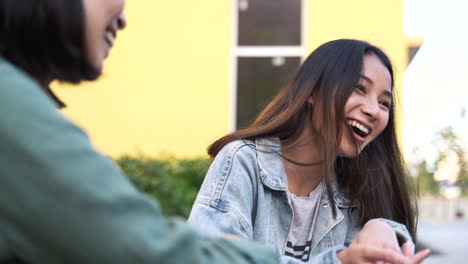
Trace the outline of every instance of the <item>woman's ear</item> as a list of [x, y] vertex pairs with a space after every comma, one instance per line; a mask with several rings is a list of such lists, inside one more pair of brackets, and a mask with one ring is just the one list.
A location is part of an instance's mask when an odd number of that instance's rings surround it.
[[312, 96], [310, 96], [307, 100], [308, 103], [312, 105], [315, 103], [312, 101], [314, 101]]

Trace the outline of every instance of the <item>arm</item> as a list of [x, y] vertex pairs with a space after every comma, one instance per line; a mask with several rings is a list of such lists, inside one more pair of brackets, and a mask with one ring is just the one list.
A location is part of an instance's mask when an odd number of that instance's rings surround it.
[[[252, 212], [255, 212], [254, 203], [252, 197], [256, 197], [257, 191], [254, 186], [257, 186], [254, 166], [250, 165], [256, 161], [256, 155], [250, 147], [236, 143], [231, 143], [222, 149], [213, 162], [205, 178], [191, 212], [188, 222], [199, 230], [205, 234], [218, 236], [220, 235], [233, 234], [241, 238], [251, 240], [253, 239], [253, 234], [251, 219]], [[339, 246], [323, 252], [317, 256], [312, 257], [308, 264], [315, 264], [338, 263], [337, 252], [345, 247]], [[304, 264], [301, 260], [287, 256], [281, 256], [281, 264]], [[222, 190], [218, 195], [216, 190]], [[237, 208], [244, 208], [240, 212]]]
[[[311, 258], [307, 263], [310, 264], [337, 264], [341, 263], [346, 264], [373, 263], [414, 264], [420, 264], [430, 253], [428, 250], [423, 250], [415, 254], [412, 253], [411, 245], [408, 243], [404, 244], [401, 251], [400, 251], [394, 229], [390, 225], [383, 221], [372, 220], [368, 222], [356, 237], [349, 247], [337, 246], [331, 248]], [[300, 262], [282, 256], [282, 263], [287, 264], [299, 264]]]
[[255, 152], [251, 147], [240, 142], [233, 142], [223, 148], [213, 161], [200, 189], [188, 220], [188, 223], [195, 227], [204, 234], [219, 236], [220, 235], [229, 234], [238, 236], [244, 239], [253, 240], [252, 214], [255, 204], [253, 197], [255, 197], [257, 183], [255, 183], [256, 179], [255, 166], [256, 156]]
[[34, 263], [236, 263], [277, 263], [277, 258], [271, 251], [245, 241], [231, 241], [203, 238], [186, 225], [178, 221], [169, 221], [162, 217], [157, 204], [137, 191], [113, 163], [93, 149], [86, 134], [62, 116], [34, 82], [11, 68], [0, 66], [0, 113], [0, 173], [1, 177], [0, 192], [0, 235], [1, 245], [8, 247], [2, 254], [20, 258], [24, 261]]
[[[410, 258], [405, 258], [403, 255], [396, 253], [392, 250], [375, 246], [365, 246], [352, 244], [348, 249], [343, 246], [335, 246], [315, 256], [311, 256], [310, 260], [305, 263], [310, 264], [350, 264], [373, 263], [378, 263], [378, 261], [382, 261], [382, 263], [405, 264], [418, 264], [421, 256], [417, 256], [418, 260], [417, 262], [415, 256], [414, 261], [416, 262], [409, 262]], [[299, 264], [305, 262], [285, 256], [281, 258], [281, 264]]]
[[414, 252], [414, 244], [412, 239], [407, 229], [404, 225], [391, 220], [381, 218], [372, 219], [367, 222], [362, 229], [360, 233], [356, 236], [355, 240], [362, 240], [360, 241], [368, 240], [385, 244], [394, 248], [400, 250], [405, 243], [408, 244], [412, 252]]
[[376, 218], [378, 219], [373, 219], [369, 220], [366, 224], [367, 225], [373, 222], [374, 221], [380, 221], [385, 223], [389, 226], [390, 226], [396, 236], [397, 240], [397, 242], [400, 248], [407, 242], [410, 246], [413, 252], [414, 252], [414, 243], [412, 238], [406, 226], [404, 225], [388, 219], [380, 218]]
[[415, 254], [414, 253], [414, 246], [408, 233], [409, 240], [405, 241], [400, 247], [399, 241], [402, 239], [397, 238], [399, 232], [406, 231], [406, 228], [402, 225], [386, 219], [372, 219], [366, 223], [362, 229], [358, 234], [349, 247], [339, 252], [338, 255], [339, 259], [344, 263], [360, 263], [359, 260], [374, 262], [379, 261], [383, 262], [415, 264], [420, 263], [429, 256], [430, 252], [427, 250], [423, 250]]
[[337, 255], [341, 262], [346, 263], [381, 263], [391, 263], [418, 264], [428, 257], [430, 253], [428, 249], [419, 251], [415, 254], [411, 244], [407, 242], [400, 248], [395, 233], [387, 223], [378, 220], [374, 220], [367, 223], [348, 248], [341, 250]]
[[[358, 236], [363, 234], [362, 231], [367, 228], [374, 226], [375, 223], [377, 227], [383, 228], [383, 230], [374, 233], [379, 233], [384, 232], [386, 233], [385, 237], [390, 238], [394, 244], [395, 248], [401, 248], [407, 241], [411, 248], [414, 248], [413, 240], [408, 231], [405, 225], [399, 223], [388, 219], [380, 218], [371, 219], [362, 226], [359, 223], [359, 212], [356, 210], [354, 210], [351, 215], [350, 224], [348, 227], [344, 244], [346, 246], [350, 245]], [[367, 232], [366, 235], [372, 235], [372, 232]], [[378, 240], [378, 236], [374, 238]]]

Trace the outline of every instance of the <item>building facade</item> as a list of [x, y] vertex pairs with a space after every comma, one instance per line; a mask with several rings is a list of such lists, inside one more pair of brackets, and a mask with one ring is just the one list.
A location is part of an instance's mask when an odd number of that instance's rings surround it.
[[152, 156], [165, 152], [185, 157], [204, 155], [207, 146], [218, 137], [248, 124], [276, 91], [286, 84], [303, 59], [313, 50], [324, 42], [340, 38], [355, 38], [365, 40], [380, 47], [388, 53], [395, 66], [397, 90], [401, 90], [403, 75], [408, 59], [408, 42], [403, 32], [403, 0], [326, 0], [233, 0], [181, 1], [142, 0], [127, 2], [128, 27], [118, 34], [116, 44], [105, 64], [105, 70], [101, 79], [92, 83], [84, 83], [75, 88], [57, 84], [53, 88], [68, 106], [63, 112], [83, 127], [91, 136], [97, 147], [105, 153], [114, 157], [124, 154], [142, 154]]

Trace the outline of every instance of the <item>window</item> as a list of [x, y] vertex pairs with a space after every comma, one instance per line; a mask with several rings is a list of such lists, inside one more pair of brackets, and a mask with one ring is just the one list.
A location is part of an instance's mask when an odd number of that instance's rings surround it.
[[303, 16], [302, 12], [305, 0], [236, 0], [235, 20], [234, 24], [238, 27], [234, 30], [235, 36], [233, 59], [235, 72], [234, 77], [233, 94], [234, 100], [232, 108], [234, 115], [232, 129], [245, 128], [250, 124], [276, 93], [290, 81], [300, 64], [305, 53], [303, 37]]
[[300, 58], [294, 57], [285, 58], [283, 57], [239, 57], [237, 62], [238, 68], [237, 103], [237, 117], [236, 128], [243, 128], [247, 127], [280, 89], [287, 85], [296, 69], [300, 63]]
[[238, 37], [239, 46], [252, 45], [262, 45], [266, 46], [277, 45], [292, 45], [301, 46], [301, 0], [239, 0], [238, 17], [239, 32]]

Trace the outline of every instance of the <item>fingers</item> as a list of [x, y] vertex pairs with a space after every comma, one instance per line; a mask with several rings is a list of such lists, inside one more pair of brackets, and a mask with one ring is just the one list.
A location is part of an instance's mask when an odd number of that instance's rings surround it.
[[406, 258], [402, 255], [400, 253], [396, 252], [392, 249], [383, 248], [377, 247], [363, 247], [362, 250], [362, 254], [365, 260], [373, 262], [380, 261], [384, 263], [388, 263], [401, 264], [405, 263]]
[[369, 221], [365, 224], [363, 228], [357, 235], [353, 243], [362, 244], [366, 244], [372, 246], [379, 246], [383, 248], [392, 250], [401, 254], [401, 252], [395, 232], [390, 225], [383, 221], [373, 219]]
[[352, 243], [349, 248], [342, 251], [338, 254], [339, 259], [344, 263], [374, 263], [409, 264], [419, 264], [430, 255], [430, 250], [427, 249], [420, 251], [413, 255], [411, 246], [409, 243], [405, 243], [402, 248], [403, 252], [397, 250], [391, 245], [383, 243], [371, 244], [362, 244]]
[[405, 243], [402, 248], [403, 252], [403, 255], [409, 259], [409, 262], [406, 263], [414, 264], [418, 264], [420, 263], [429, 256], [431, 252], [430, 251], [429, 249], [422, 250], [413, 255], [411, 247], [409, 243]]
[[361, 234], [363, 235], [358, 235], [353, 241], [352, 243], [357, 244], [364, 245], [368, 245], [374, 247], [379, 247], [390, 250], [394, 251], [396, 253], [402, 254], [402, 252], [398, 244], [394, 243], [392, 242], [394, 241], [382, 240], [376, 237], [372, 237], [366, 234]]
[[229, 240], [242, 240], [242, 238], [236, 235], [230, 234], [226, 234], [222, 237]]
[[416, 253], [414, 256], [410, 257], [410, 263], [413, 264], [418, 264], [420, 263], [429, 256], [431, 252], [430, 251], [429, 249], [424, 249], [426, 250], [422, 250]]
[[411, 257], [413, 255], [411, 247], [409, 243], [407, 242], [405, 243], [404, 243], [402, 247], [403, 255], [407, 257]]
[[379, 243], [376, 243], [373, 245], [378, 246], [379, 246], [386, 249], [394, 251], [395, 253], [402, 254], [402, 252], [400, 248], [398, 247], [396, 247], [392, 244], [390, 244], [383, 242]]

